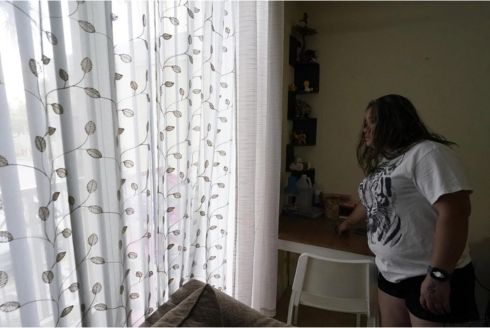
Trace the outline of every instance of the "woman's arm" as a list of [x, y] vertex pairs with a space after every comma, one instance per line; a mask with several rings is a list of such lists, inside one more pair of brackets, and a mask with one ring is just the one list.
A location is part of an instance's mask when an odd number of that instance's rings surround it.
[[[465, 247], [468, 233], [468, 221], [471, 211], [470, 199], [468, 191], [460, 191], [454, 193], [443, 195], [435, 202], [433, 206], [437, 212], [437, 219], [432, 252], [431, 266], [439, 268], [449, 273], [453, 271]], [[420, 301], [422, 306], [433, 313], [447, 313], [450, 311], [449, 302], [449, 295], [450, 289], [449, 280], [442, 282], [435, 280], [428, 275], [421, 286], [421, 294]]]
[[360, 222], [367, 219], [367, 214], [365, 208], [361, 203], [357, 203], [354, 209], [351, 214], [347, 217], [345, 221], [338, 225], [337, 230], [338, 234], [341, 234], [347, 232], [351, 227]]

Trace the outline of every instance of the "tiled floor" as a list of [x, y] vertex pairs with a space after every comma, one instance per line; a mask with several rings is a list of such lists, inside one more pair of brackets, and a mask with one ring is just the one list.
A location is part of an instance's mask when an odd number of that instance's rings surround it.
[[[304, 306], [300, 306], [298, 314], [298, 321], [297, 325], [303, 327], [350, 327], [356, 325], [356, 318], [354, 314], [342, 313], [323, 310]], [[277, 302], [277, 313], [275, 317], [278, 320], [285, 322], [287, 321], [287, 314], [290, 296], [290, 292], [286, 292]], [[365, 319], [361, 317], [361, 326], [365, 325]]]

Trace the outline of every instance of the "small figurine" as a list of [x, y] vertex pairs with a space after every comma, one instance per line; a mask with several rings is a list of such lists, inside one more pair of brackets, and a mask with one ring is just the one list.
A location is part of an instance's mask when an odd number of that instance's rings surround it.
[[310, 105], [309, 105], [305, 102], [301, 100], [297, 99], [296, 102], [295, 116], [298, 118], [307, 118], [310, 116], [312, 109]]
[[291, 163], [289, 167], [291, 171], [298, 171], [300, 172], [304, 170], [305, 169], [305, 165], [302, 160], [301, 158], [296, 158], [295, 162]]
[[289, 84], [288, 88], [288, 92], [289, 91], [295, 92], [297, 89], [296, 85], [293, 83], [291, 84]]
[[300, 131], [293, 131], [292, 134], [292, 140], [293, 144], [299, 145], [303, 145], [307, 144], [307, 136], [304, 132]]
[[309, 80], [305, 80], [303, 84], [304, 84], [304, 91], [307, 92], [312, 92], [313, 90], [313, 88], [310, 88], [310, 84]]

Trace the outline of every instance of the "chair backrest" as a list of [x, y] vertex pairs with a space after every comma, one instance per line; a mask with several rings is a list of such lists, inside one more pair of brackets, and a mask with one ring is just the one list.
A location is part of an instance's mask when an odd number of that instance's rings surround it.
[[296, 306], [299, 303], [320, 308], [337, 311], [357, 313], [366, 313], [368, 316], [374, 314], [376, 301], [376, 268], [374, 264], [374, 260], [369, 259], [349, 260], [337, 258], [329, 258], [303, 253], [299, 258], [292, 288], [293, 293], [297, 299], [294, 302]]

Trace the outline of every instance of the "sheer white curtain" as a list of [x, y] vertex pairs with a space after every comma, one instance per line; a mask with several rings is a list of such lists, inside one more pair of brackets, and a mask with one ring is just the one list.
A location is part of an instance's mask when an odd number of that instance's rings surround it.
[[0, 326], [95, 326], [138, 325], [188, 279], [197, 278], [231, 293], [235, 239], [236, 137], [236, 93], [235, 8], [229, 1], [213, 2], [164, 1], [134, 2], [72, 1], [11, 2], [0, 2], [0, 189]]
[[238, 3], [239, 10], [238, 25], [238, 65], [237, 160], [238, 166], [237, 175], [237, 209], [235, 275], [235, 297], [241, 301], [268, 315], [275, 315], [277, 278], [277, 235], [278, 231], [281, 155], [281, 124], [283, 45], [283, 2], [253, 2], [245, 1]]

